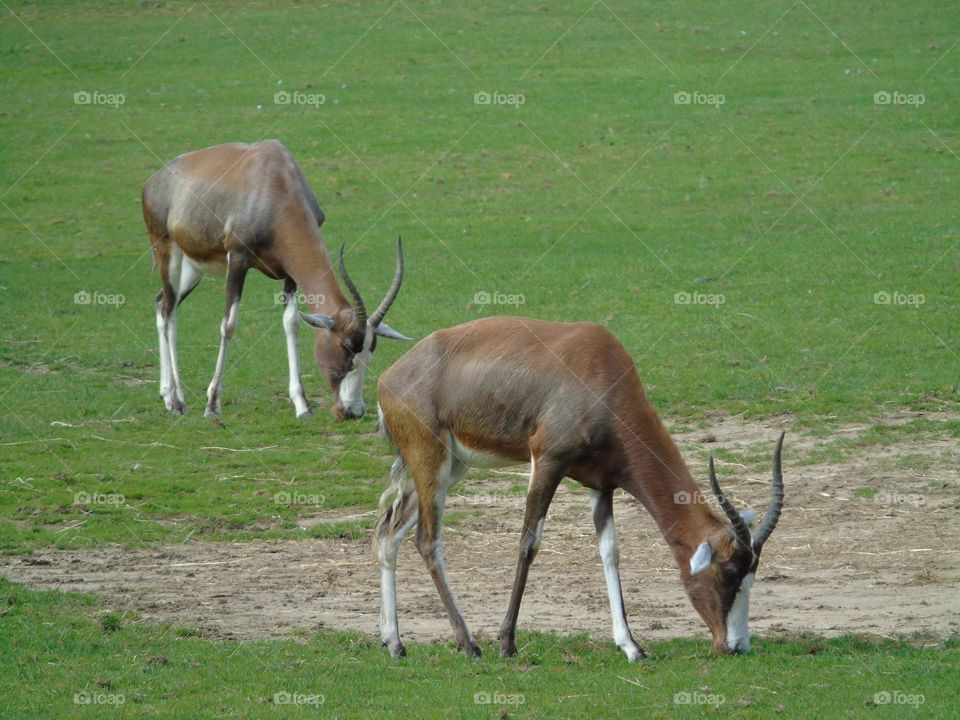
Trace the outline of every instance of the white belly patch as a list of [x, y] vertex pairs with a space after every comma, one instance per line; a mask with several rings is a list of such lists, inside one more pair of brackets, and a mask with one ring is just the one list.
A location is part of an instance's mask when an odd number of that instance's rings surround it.
[[516, 461], [472, 448], [463, 444], [451, 432], [451, 449], [455, 457], [462, 463], [470, 467], [485, 468], [497, 468], [520, 464]]

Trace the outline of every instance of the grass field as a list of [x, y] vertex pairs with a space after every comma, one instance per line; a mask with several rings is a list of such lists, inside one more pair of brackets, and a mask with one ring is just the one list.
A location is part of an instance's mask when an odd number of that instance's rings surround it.
[[[351, 271], [368, 298], [381, 295], [392, 275], [391, 243], [403, 233], [408, 277], [388, 322], [415, 338], [471, 318], [499, 314], [600, 322], [615, 332], [634, 357], [655, 404], [673, 424], [709, 427], [711, 417], [788, 418], [793, 430], [827, 437], [842, 422], [865, 422], [902, 408], [957, 414], [960, 371], [957, 316], [960, 249], [954, 197], [958, 170], [960, 19], [946, 2], [851, 4], [718, 2], [638, 8], [628, 3], [509, 4], [228, 2], [8, 2], [2, 6], [3, 107], [0, 111], [0, 551], [17, 556], [49, 548], [326, 536], [366, 538], [372, 517], [301, 527], [297, 520], [316, 511], [372, 507], [390, 464], [372, 418], [336, 424], [303, 333], [304, 382], [318, 417], [298, 422], [288, 401], [277, 283], [250, 276], [225, 381], [223, 422], [203, 418], [203, 397], [215, 360], [224, 283], [207, 279], [180, 310], [180, 358], [190, 411], [182, 418], [167, 414], [159, 397], [153, 298], [159, 286], [139, 211], [143, 180], [176, 154], [220, 142], [277, 137], [298, 159], [322, 203], [328, 246], [346, 243]], [[679, 640], [654, 649], [658, 661], [638, 669], [626, 665], [608, 642], [528, 634], [521, 661], [467, 662], [445, 647], [422, 646], [406, 664], [393, 665], [368, 637], [321, 633], [302, 642], [220, 643], [126, 617], [104, 624], [96, 599], [32, 592], [7, 583], [2, 586], [0, 716], [65, 717], [103, 709], [74, 705], [73, 692], [124, 693], [117, 715], [271, 716], [317, 709], [259, 702], [279, 691], [325, 695], [324, 714], [350, 718], [407, 710], [428, 716], [620, 716], [693, 717], [705, 709], [675, 704], [674, 692], [723, 693], [727, 702], [708, 708], [718, 716], [876, 716], [942, 717], [959, 702], [947, 673], [958, 661], [955, 641], [930, 647], [855, 639], [768, 639], [749, 659], [714, 660], [703, 641]], [[958, 438], [960, 422], [883, 426], [855, 447], [841, 437], [820, 456], [861, 451], [910, 435]], [[372, 405], [375, 378], [408, 346], [383, 342], [373, 362], [366, 395]], [[878, 692], [924, 694], [923, 705], [864, 707]], [[475, 692], [524, 694], [524, 705], [474, 705]]]
[[[373, 638], [329, 632], [298, 643], [294, 640], [242, 644], [211, 642], [194, 636], [189, 628], [143, 626], [134, 618], [99, 612], [90, 597], [49, 592], [29, 593], [3, 582], [6, 603], [0, 649], [6, 673], [2, 681], [8, 716], [39, 717], [43, 711], [54, 717], [359, 717], [572, 717], [766, 717], [950, 717], [960, 699], [954, 678], [960, 651], [955, 640], [934, 651], [892, 641], [877, 643], [856, 638], [768, 640], [758, 653], [731, 661], [713, 657], [706, 644], [684, 639], [652, 647], [654, 662], [629, 666], [611, 642], [521, 632], [521, 660], [497, 660], [495, 643], [483, 643], [488, 658], [480, 662], [452, 652], [447, 646], [424, 646], [402, 663], [393, 662]], [[37, 626], [58, 628], [56, 640], [37, 632]], [[78, 705], [73, 694], [90, 699]], [[897, 701], [884, 704], [885, 693]]]

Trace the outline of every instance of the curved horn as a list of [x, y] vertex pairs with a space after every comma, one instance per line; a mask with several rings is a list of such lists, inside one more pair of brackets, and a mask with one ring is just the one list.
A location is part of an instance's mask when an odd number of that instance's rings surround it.
[[401, 237], [398, 235], [397, 245], [396, 268], [394, 279], [383, 300], [377, 309], [370, 317], [369, 322], [374, 328], [378, 326], [396, 298], [403, 280], [404, 268], [404, 264]]
[[721, 491], [715, 474], [714, 461], [711, 455], [709, 463], [709, 474], [711, 487], [719, 503], [725, 514], [732, 524], [732, 528], [736, 539], [744, 548], [751, 549], [751, 539], [750, 532], [745, 522], [739, 513]]
[[785, 432], [781, 432], [776, 448], [773, 464], [772, 479], [772, 497], [762, 523], [755, 533], [753, 544], [755, 549], [759, 550], [772, 533], [776, 526], [782, 510], [784, 498], [784, 488], [781, 463], [781, 453]]
[[343, 281], [354, 300], [355, 320], [360, 330], [365, 329], [367, 322], [367, 316], [366, 309], [361, 296], [346, 269], [344, 259], [344, 252], [345, 246], [342, 242], [339, 253], [339, 271]]

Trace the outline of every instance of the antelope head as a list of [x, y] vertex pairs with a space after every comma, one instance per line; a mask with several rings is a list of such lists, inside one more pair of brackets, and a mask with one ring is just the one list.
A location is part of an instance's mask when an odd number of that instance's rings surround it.
[[375, 311], [369, 317], [361, 295], [346, 269], [344, 259], [344, 244], [340, 247], [338, 268], [342, 279], [353, 300], [353, 306], [344, 308], [335, 315], [299, 313], [303, 321], [317, 330], [314, 355], [318, 366], [327, 379], [336, 399], [333, 409], [335, 416], [342, 420], [362, 417], [365, 410], [362, 392], [366, 368], [371, 360], [379, 337], [407, 341], [411, 340], [382, 321], [397, 296], [403, 279], [404, 266], [401, 240], [398, 236], [395, 275], [385, 297]]
[[711, 488], [730, 523], [702, 541], [690, 558], [689, 569], [682, 569], [685, 588], [695, 608], [707, 624], [712, 634], [714, 651], [724, 654], [737, 654], [749, 652], [750, 646], [748, 623], [750, 589], [753, 584], [761, 550], [775, 528], [783, 506], [784, 492], [781, 464], [781, 451], [784, 436], [781, 432], [774, 455], [772, 477], [772, 497], [762, 522], [752, 535], [749, 526], [756, 514], [752, 509], [739, 513], [720, 490], [711, 456], [709, 467]]

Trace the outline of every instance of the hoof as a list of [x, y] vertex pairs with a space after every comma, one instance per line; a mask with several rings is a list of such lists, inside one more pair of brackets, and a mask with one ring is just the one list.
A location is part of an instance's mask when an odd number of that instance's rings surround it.
[[205, 410], [204, 415], [206, 417], [219, 417], [221, 414], [220, 409], [212, 408], [208, 406]]
[[314, 413], [311, 409], [307, 409], [307, 410], [303, 412], [296, 415], [297, 419], [303, 419], [310, 418], [314, 417]]
[[186, 413], [187, 408], [184, 402], [183, 402], [175, 398], [174, 399], [165, 401], [165, 405], [168, 411], [178, 415], [182, 415]]
[[406, 657], [407, 653], [405, 647], [401, 642], [397, 642], [389, 645], [389, 650], [392, 658], [399, 658]]
[[626, 655], [629, 662], [636, 662], [649, 659], [644, 651], [638, 646], [631, 647], [621, 648]]
[[482, 652], [479, 646], [472, 642], [468, 644], [461, 645], [458, 649], [466, 655], [478, 658], [482, 658]]
[[500, 658], [507, 658], [514, 657], [518, 655], [518, 651], [517, 647], [515, 643], [508, 643], [510, 644], [501, 645]]

